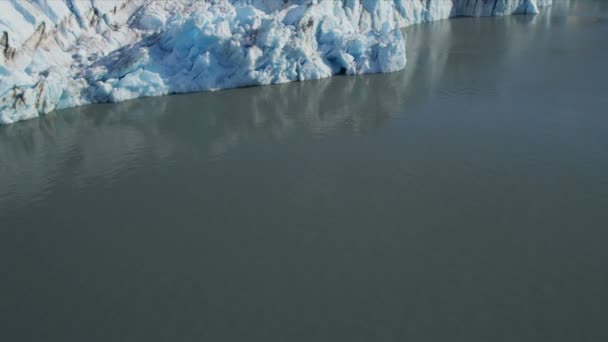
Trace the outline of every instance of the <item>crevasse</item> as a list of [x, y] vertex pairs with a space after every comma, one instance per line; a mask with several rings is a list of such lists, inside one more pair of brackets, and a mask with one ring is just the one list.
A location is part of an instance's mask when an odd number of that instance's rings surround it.
[[173, 0], [0, 0], [0, 125], [35, 117], [57, 109], [99, 102], [116, 102], [139, 97], [316, 79], [337, 74], [357, 74], [397, 71], [406, 66], [405, 38], [399, 29], [412, 24], [458, 16], [482, 16], [538, 13], [540, 7], [549, 5], [552, 0]]

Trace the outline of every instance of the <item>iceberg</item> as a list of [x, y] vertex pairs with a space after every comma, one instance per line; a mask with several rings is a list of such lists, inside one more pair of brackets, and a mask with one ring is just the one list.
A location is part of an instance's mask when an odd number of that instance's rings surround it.
[[409, 25], [457, 16], [483, 16], [538, 13], [540, 7], [550, 5], [551, 0], [208, 0], [9, 0], [0, 2], [0, 124], [7, 124], [39, 116], [57, 109], [93, 103], [122, 101], [140, 97], [317, 79], [339, 74], [383, 73], [400, 70], [406, 67], [405, 38], [400, 29]]

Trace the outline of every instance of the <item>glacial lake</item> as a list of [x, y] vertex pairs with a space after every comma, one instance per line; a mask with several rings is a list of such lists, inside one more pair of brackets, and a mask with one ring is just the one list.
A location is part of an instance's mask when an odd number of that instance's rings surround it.
[[0, 341], [217, 341], [608, 341], [608, 0], [556, 0], [557, 4], [538, 16], [458, 19], [408, 27], [408, 69], [392, 74], [334, 78], [300, 83], [144, 99], [119, 104], [90, 106], [62, 111], [35, 120], [0, 127]]

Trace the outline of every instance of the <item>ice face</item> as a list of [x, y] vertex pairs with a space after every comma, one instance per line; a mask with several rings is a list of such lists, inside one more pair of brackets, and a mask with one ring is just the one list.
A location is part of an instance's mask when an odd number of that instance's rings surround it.
[[139, 97], [316, 79], [337, 74], [354, 74], [388, 72], [402, 69], [406, 66], [405, 39], [399, 28], [412, 24], [462, 15], [503, 15], [517, 13], [537, 13], [539, 6], [548, 5], [551, 0], [493, 0], [472, 2], [464, 0], [211, 0], [204, 1], [190, 0], [15, 0], [0, 2], [0, 111], [0, 122], [5, 124], [38, 116], [56, 109], [97, 102], [116, 102]]

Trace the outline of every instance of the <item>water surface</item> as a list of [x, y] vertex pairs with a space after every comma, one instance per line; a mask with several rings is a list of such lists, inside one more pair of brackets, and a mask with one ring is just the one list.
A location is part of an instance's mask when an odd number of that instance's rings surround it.
[[312, 82], [145, 99], [118, 104], [89, 106], [58, 112], [37, 120], [0, 127], [0, 341], [604, 341], [608, 340], [608, 95], [608, 2], [600, 0], [558, 1], [557, 5], [539, 16], [447, 20], [408, 28], [408, 69], [392, 74], [334, 78]]

